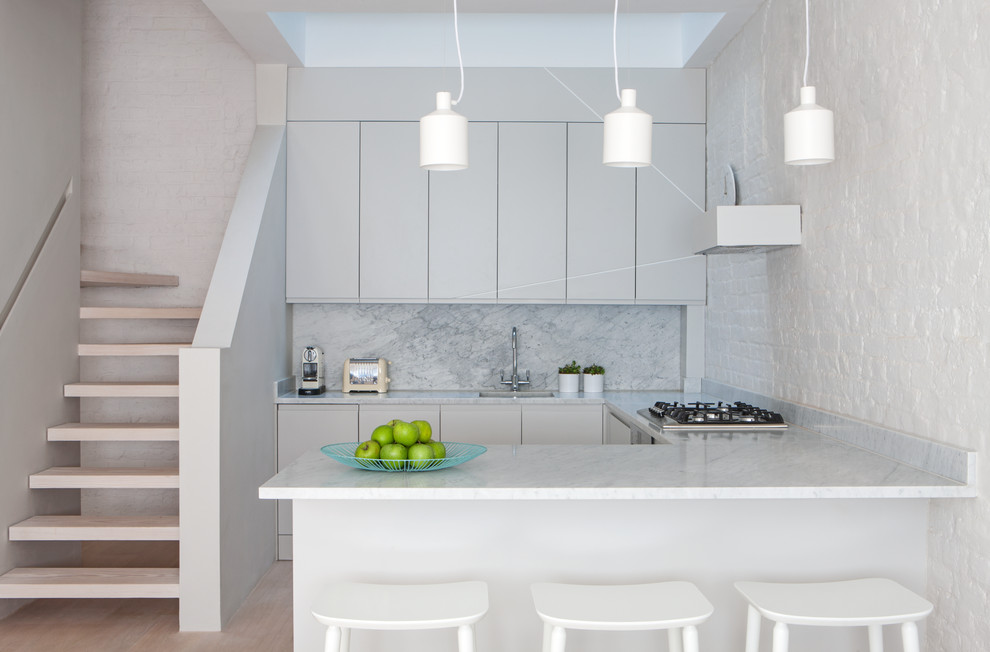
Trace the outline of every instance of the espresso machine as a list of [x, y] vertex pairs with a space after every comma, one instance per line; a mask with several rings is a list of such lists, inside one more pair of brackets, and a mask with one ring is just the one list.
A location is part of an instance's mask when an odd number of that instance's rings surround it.
[[325, 393], [326, 389], [325, 384], [324, 355], [321, 349], [315, 346], [308, 346], [303, 349], [301, 359], [301, 384], [297, 394], [306, 396], [321, 395]]

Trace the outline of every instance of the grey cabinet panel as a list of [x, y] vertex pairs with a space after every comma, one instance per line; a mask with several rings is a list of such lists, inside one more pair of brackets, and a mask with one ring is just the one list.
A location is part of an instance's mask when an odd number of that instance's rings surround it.
[[429, 179], [429, 297], [431, 302], [461, 301], [470, 302], [495, 302], [497, 287], [497, 250], [498, 126], [494, 123], [470, 123], [469, 128], [469, 168], [454, 172], [431, 172]]
[[505, 444], [521, 444], [521, 420], [520, 405], [475, 405], [467, 406], [445, 405], [441, 407], [441, 417], [446, 441], [486, 445]]
[[606, 411], [605, 420], [605, 424], [604, 443], [608, 445], [628, 445], [632, 443], [632, 432], [630, 427], [617, 418], [610, 412]]
[[[354, 405], [287, 406], [283, 405], [278, 407], [277, 426], [277, 466], [279, 471], [305, 453], [320, 449], [325, 444], [353, 441], [357, 441], [358, 429], [358, 406]], [[291, 500], [279, 500], [278, 505], [278, 534], [283, 535], [292, 535]]]
[[603, 124], [568, 124], [567, 231], [567, 302], [630, 303], [635, 299], [636, 174], [634, 169], [606, 167], [602, 164]]
[[286, 267], [286, 301], [315, 301], [356, 300], [358, 296], [358, 225], [359, 125], [355, 123], [290, 123], [287, 128]]
[[362, 123], [360, 157], [360, 297], [362, 301], [426, 301], [428, 296], [428, 173], [419, 168], [419, 138], [418, 123]]
[[603, 444], [603, 405], [576, 405], [564, 406], [542, 405], [522, 405], [522, 444]]
[[704, 125], [655, 125], [653, 140], [653, 155], [655, 168], [641, 168], [637, 170], [636, 303], [703, 304], [706, 299], [706, 257], [693, 255], [693, 221], [704, 217], [705, 177], [705, 141]]
[[566, 297], [566, 124], [549, 124], [514, 123], [499, 125], [498, 254], [498, 301], [523, 301], [562, 302]]

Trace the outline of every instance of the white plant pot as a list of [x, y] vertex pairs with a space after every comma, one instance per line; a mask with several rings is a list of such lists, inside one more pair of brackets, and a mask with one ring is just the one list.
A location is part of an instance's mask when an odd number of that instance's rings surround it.
[[581, 374], [558, 374], [558, 388], [560, 393], [579, 393], [579, 383]]
[[583, 374], [584, 392], [587, 393], [602, 393], [604, 386], [604, 374]]

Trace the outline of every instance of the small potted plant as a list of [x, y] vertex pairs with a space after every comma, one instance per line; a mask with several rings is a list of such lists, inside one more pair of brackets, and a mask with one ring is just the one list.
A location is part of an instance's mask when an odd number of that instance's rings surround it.
[[597, 364], [593, 364], [583, 368], [584, 384], [584, 389], [585, 393], [602, 393], [604, 386], [604, 375], [605, 371], [603, 367]]
[[575, 361], [562, 367], [558, 368], [558, 388], [561, 393], [578, 393], [581, 368]]

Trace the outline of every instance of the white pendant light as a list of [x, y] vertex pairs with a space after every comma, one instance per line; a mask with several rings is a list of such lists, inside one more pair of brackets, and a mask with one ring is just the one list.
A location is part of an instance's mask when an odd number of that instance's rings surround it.
[[451, 101], [451, 94], [446, 91], [436, 92], [436, 110], [421, 118], [420, 123], [420, 167], [428, 170], [441, 171], [459, 170], [468, 168], [468, 121], [464, 116], [452, 110], [452, 105], [456, 105], [462, 97], [464, 88], [464, 77], [458, 31], [457, 8], [457, 0], [454, 0], [454, 27], [460, 73], [460, 93], [457, 100]]
[[608, 166], [617, 167], [643, 167], [651, 165], [653, 124], [651, 115], [636, 107], [636, 89], [625, 89], [619, 90], [616, 39], [618, 0], [615, 0], [613, 23], [613, 56], [616, 93], [620, 103], [620, 107], [604, 116], [603, 163]]
[[784, 120], [785, 137], [784, 156], [785, 163], [791, 165], [814, 165], [834, 162], [834, 121], [833, 112], [816, 104], [816, 87], [807, 85], [808, 61], [810, 57], [810, 25], [808, 0], [806, 0], [806, 57], [804, 75], [804, 84], [800, 91], [800, 105], [785, 115]]

